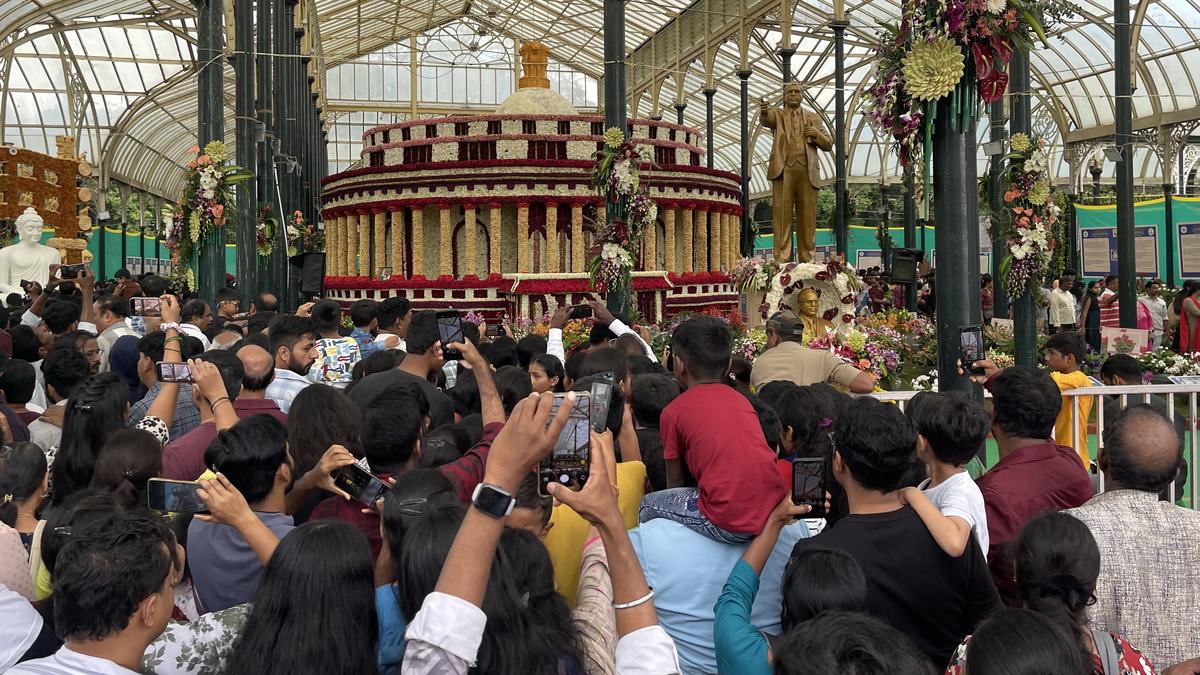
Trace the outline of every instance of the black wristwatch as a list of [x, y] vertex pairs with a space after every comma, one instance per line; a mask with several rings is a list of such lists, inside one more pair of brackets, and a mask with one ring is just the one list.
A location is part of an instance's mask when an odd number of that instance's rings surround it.
[[508, 492], [497, 485], [486, 483], [480, 483], [475, 487], [471, 500], [474, 507], [489, 516], [498, 519], [505, 518], [512, 512], [515, 502], [514, 497]]

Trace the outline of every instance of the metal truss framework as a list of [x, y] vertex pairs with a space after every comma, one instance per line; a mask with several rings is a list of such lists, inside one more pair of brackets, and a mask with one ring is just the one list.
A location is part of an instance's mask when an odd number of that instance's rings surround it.
[[[195, 79], [195, 8], [185, 0], [0, 0], [0, 133], [5, 141], [48, 151], [56, 134], [75, 134], [80, 148], [99, 160], [103, 183], [111, 178], [167, 198], [176, 194], [196, 126]], [[830, 127], [835, 92], [832, 21], [838, 0], [628, 0], [630, 114], [644, 116], [672, 116], [681, 109], [685, 124], [705, 128], [705, 90], [714, 90], [714, 166], [736, 170], [740, 163], [738, 70], [750, 70], [750, 98], [777, 99], [782, 88], [782, 52], [792, 51], [790, 77], [807, 84], [807, 105], [824, 115]], [[458, 22], [468, 24], [479, 35], [546, 42], [558, 63], [593, 86], [603, 73], [602, 6], [595, 0], [568, 3], [545, 0], [303, 0], [297, 9], [314, 84], [331, 138], [378, 119], [487, 108], [465, 96], [460, 100], [426, 100], [414, 82], [428, 76], [425, 51], [408, 63], [409, 86], [366, 99], [326, 96], [326, 74], [398, 45]], [[1134, 116], [1139, 135], [1135, 158], [1140, 183], [1149, 186], [1178, 183], [1200, 160], [1195, 134], [1200, 112], [1200, 90], [1191, 72], [1200, 61], [1200, 0], [1141, 0], [1134, 5]], [[1079, 0], [1083, 16], [1031, 56], [1036, 128], [1053, 140], [1058, 181], [1081, 190], [1088, 160], [1109, 142], [1113, 128], [1112, 11], [1102, 0]], [[872, 74], [871, 41], [876, 23], [899, 15], [899, 0], [844, 0], [849, 26], [846, 36], [848, 175], [851, 182], [898, 183], [901, 173], [885, 138], [881, 140], [859, 112], [861, 95]], [[769, 153], [770, 137], [753, 125], [749, 146], [754, 167]], [[452, 59], [437, 70], [437, 77], [456, 78], [471, 67]], [[233, 76], [227, 69], [225, 101], [230, 130], [233, 118]], [[754, 194], [768, 189], [762, 169], [754, 168], [749, 186]], [[496, 67], [513, 68], [514, 58], [510, 52]], [[823, 156], [824, 175], [833, 176], [832, 160]], [[232, 11], [227, 11], [227, 31], [232, 31]], [[590, 99], [577, 106], [589, 111]], [[468, 40], [465, 50], [480, 48]]]

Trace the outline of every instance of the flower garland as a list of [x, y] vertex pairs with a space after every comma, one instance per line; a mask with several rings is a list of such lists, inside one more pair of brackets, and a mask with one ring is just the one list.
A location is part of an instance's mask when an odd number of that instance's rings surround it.
[[611, 203], [617, 217], [610, 223], [602, 224], [593, 240], [594, 253], [589, 265], [589, 277], [593, 287], [602, 292], [622, 288], [628, 288], [631, 274], [638, 258], [643, 232], [648, 228], [652, 228], [657, 218], [657, 205], [649, 196], [641, 180], [639, 169], [645, 160], [633, 141], [627, 140], [620, 129], [610, 128], [604, 134], [604, 147], [595, 154], [596, 161], [592, 175], [592, 182], [599, 194]]
[[258, 211], [256, 223], [256, 251], [258, 256], [267, 257], [271, 255], [274, 245], [274, 240], [277, 227], [277, 222], [272, 214], [273, 208], [272, 204], [266, 203]]
[[849, 265], [843, 265], [839, 260], [832, 260], [825, 263], [788, 263], [772, 278], [763, 302], [758, 309], [763, 320], [776, 312], [796, 308], [788, 301], [792, 295], [807, 287], [816, 288], [820, 294], [820, 310], [822, 318], [835, 324], [838, 333], [845, 335], [854, 319], [855, 306], [863, 285]]
[[1005, 204], [1011, 209], [1012, 219], [1007, 238], [1007, 254], [1001, 267], [1006, 289], [1011, 298], [1021, 298], [1035, 292], [1045, 274], [1057, 243], [1053, 233], [1061, 209], [1051, 200], [1051, 178], [1049, 173], [1048, 142], [1043, 138], [1032, 139], [1024, 133], [1017, 133], [1011, 137], [1008, 173], [1009, 188], [1004, 195]]
[[758, 292], [765, 291], [769, 288], [772, 277], [779, 271], [779, 265], [771, 258], [765, 258], [760, 255], [756, 255], [738, 260], [730, 273], [730, 283], [741, 292]]
[[171, 252], [171, 263], [176, 266], [189, 265], [198, 243], [208, 234], [223, 229], [227, 223], [226, 212], [230, 210], [234, 200], [233, 185], [253, 177], [253, 173], [240, 167], [226, 164], [230, 158], [224, 142], [212, 141], [202, 149], [193, 145], [189, 152], [197, 157], [187, 163], [183, 192], [173, 210], [165, 232], [166, 245]]
[[925, 156], [929, 149], [933, 104], [949, 95], [957, 119], [965, 122], [977, 120], [980, 97], [986, 104], [1001, 99], [1008, 86], [1007, 68], [1015, 48], [1027, 53], [1036, 39], [1046, 44], [1048, 35], [1079, 11], [1067, 0], [904, 0], [898, 25], [881, 24], [876, 36], [877, 64], [873, 84], [868, 88], [865, 109], [868, 119], [883, 134], [891, 137], [902, 166], [913, 165], [922, 175]]
[[302, 211], [296, 209], [288, 218], [286, 229], [288, 241], [288, 255], [293, 256], [300, 253], [319, 252], [325, 250], [325, 236], [323, 231], [317, 228], [315, 224], [307, 221]]

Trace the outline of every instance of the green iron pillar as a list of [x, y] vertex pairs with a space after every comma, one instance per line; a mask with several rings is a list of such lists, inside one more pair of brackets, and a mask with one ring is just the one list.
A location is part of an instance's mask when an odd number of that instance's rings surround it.
[[976, 389], [967, 378], [960, 376], [956, 370], [959, 356], [959, 331], [961, 327], [978, 324], [980, 302], [979, 265], [979, 242], [975, 123], [963, 124], [957, 110], [953, 110], [947, 97], [937, 104], [933, 143], [933, 180], [938, 259], [936, 268], [938, 357], [939, 391], [955, 390], [974, 394]]
[[[197, 13], [198, 117], [198, 144], [202, 148], [211, 141], [223, 141], [224, 124], [223, 61], [222, 56], [224, 47], [223, 0], [196, 0]], [[200, 297], [210, 303], [214, 302], [217, 289], [224, 287], [225, 273], [225, 234], [222, 229], [207, 234], [200, 242], [196, 271]]]
[[686, 102], [679, 102], [674, 105], [676, 112], [676, 123], [682, 126], [684, 123], [684, 112], [686, 108]]
[[[257, 119], [255, 113], [255, 63], [253, 59], [254, 43], [254, 9], [252, 0], [234, 0], [235, 24], [235, 54], [232, 58], [235, 72], [236, 146], [237, 165], [257, 171], [258, 149], [256, 138]], [[256, 241], [256, 181], [248, 180], [236, 186], [236, 273], [242, 298], [242, 307], [247, 310], [259, 286]]]
[[[627, 115], [625, 10], [626, 0], [603, 0], [604, 91], [605, 128], [618, 128], [625, 134], [629, 133]], [[606, 299], [607, 306], [615, 315], [628, 319], [633, 305], [632, 288], [610, 289]], [[627, 216], [618, 210], [613, 202], [606, 203], [606, 217], [609, 225], [618, 220], [622, 220]]]
[[[1013, 312], [1015, 345], [1015, 360], [1018, 365], [1034, 366], [1038, 363], [1037, 342], [1037, 298], [1042, 280], [1037, 278], [1032, 283], [1035, 288], [1012, 302]], [[1028, 55], [1017, 49], [1013, 53], [1010, 65], [1010, 85], [1011, 114], [1010, 127], [1013, 135], [1020, 133], [1029, 134], [1031, 123], [1030, 96], [1030, 73]], [[1003, 279], [997, 279], [995, 286], [1003, 285]], [[941, 243], [940, 238], [938, 244], [940, 249]]]
[[[275, 75], [273, 5], [278, 0], [256, 0], [256, 24], [255, 29], [257, 50], [255, 75], [258, 123], [256, 128], [257, 140], [256, 183], [257, 195], [262, 202], [257, 207], [272, 205], [270, 214], [278, 222], [282, 214], [279, 202], [274, 161], [274, 149], [276, 145], [276, 124], [274, 118], [274, 89], [273, 84]], [[266, 257], [256, 256], [258, 272], [259, 287], [251, 290], [256, 294], [260, 291], [269, 291], [278, 295], [277, 276], [270, 256]]]
[[1174, 184], [1164, 182], [1163, 186], [1164, 202], [1164, 234], [1166, 246], [1165, 274], [1164, 278], [1166, 287], [1174, 287], [1176, 259], [1175, 244], [1175, 227], [1173, 211], [1173, 193], [1175, 188]]
[[[915, 180], [912, 164], [908, 164], [904, 169], [902, 191], [903, 189], [903, 211], [904, 247], [911, 250], [916, 248], [916, 213]], [[919, 281], [906, 286], [906, 309], [910, 311], [916, 311], [919, 285]]]
[[796, 51], [793, 47], [784, 48], [780, 47], [777, 52], [781, 60], [781, 68], [782, 80], [785, 85], [792, 80], [791, 60]]
[[[304, 213], [304, 197], [302, 183], [302, 157], [304, 140], [300, 131], [299, 121], [304, 109], [299, 103], [307, 97], [304, 93], [307, 89], [299, 58], [299, 42], [295, 25], [295, 10], [298, 0], [284, 0], [284, 23], [285, 29], [281, 35], [283, 50], [286, 55], [284, 62], [285, 83], [284, 88], [288, 104], [285, 110], [284, 126], [286, 133], [285, 153], [288, 157], [288, 203], [289, 213], [299, 210]], [[282, 270], [285, 286], [283, 308], [288, 311], [298, 305], [299, 294], [298, 277], [295, 269], [288, 262], [287, 248], [285, 244], [282, 253]]]
[[[1001, 151], [989, 156], [988, 198], [991, 242], [991, 263], [990, 270], [993, 280], [993, 306], [994, 316], [1000, 318], [1008, 317], [1008, 297], [1001, 270], [1007, 251], [1006, 234], [1008, 217], [1004, 210], [1003, 194], [1005, 190], [1005, 152]], [[1005, 125], [1003, 100], [998, 100], [990, 104], [989, 117], [990, 134], [988, 139], [993, 143], [1005, 143], [1007, 139]]]
[[1136, 283], [1133, 190], [1133, 171], [1131, 53], [1131, 34], [1129, 16], [1129, 0], [1114, 0], [1115, 105], [1114, 112], [1115, 143], [1120, 156], [1115, 167], [1116, 188], [1117, 260], [1119, 287], [1119, 308], [1120, 326], [1128, 328], [1136, 328]]
[[751, 70], [738, 70], [736, 74], [740, 81], [740, 170], [742, 183], [740, 232], [739, 252], [744, 256], [750, 255], [753, 251], [755, 234], [751, 227], [751, 216], [749, 206], [749, 161], [750, 157], [749, 136], [749, 103], [748, 80], [751, 74]]
[[835, 109], [834, 113], [835, 189], [834, 231], [836, 239], [836, 249], [839, 254], [848, 255], [848, 195], [846, 173], [847, 152], [845, 126], [845, 32], [850, 22], [844, 18], [835, 20], [831, 23], [834, 33], [835, 67]]
[[295, 208], [290, 196], [290, 178], [286, 171], [285, 155], [289, 141], [286, 126], [289, 104], [287, 92], [290, 85], [286, 73], [286, 37], [292, 30], [286, 19], [286, 0], [267, 0], [269, 4], [271, 27], [271, 110], [272, 136], [270, 146], [270, 171], [273, 177], [275, 191], [271, 196], [278, 225], [271, 252], [268, 258], [273, 285], [270, 289], [280, 301], [284, 310], [291, 304], [286, 295], [287, 262], [286, 257], [286, 218]]
[[705, 130], [706, 138], [706, 156], [707, 168], [714, 168], [714, 142], [713, 138], [714, 128], [714, 97], [717, 91], [715, 88], [703, 89], [706, 101], [706, 126]]

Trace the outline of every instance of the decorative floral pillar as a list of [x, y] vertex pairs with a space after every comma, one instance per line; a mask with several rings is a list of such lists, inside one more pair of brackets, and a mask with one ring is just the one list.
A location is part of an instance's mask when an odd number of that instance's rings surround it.
[[724, 226], [724, 218], [723, 207], [711, 212], [710, 241], [711, 266], [710, 269], [718, 271], [724, 269], [725, 265], [722, 231]]
[[411, 252], [412, 256], [412, 276], [426, 277], [426, 266], [424, 260], [424, 247], [423, 243], [424, 229], [424, 206], [415, 206], [411, 208], [412, 218], [412, 248]]
[[386, 266], [386, 256], [387, 252], [386, 237], [386, 228], [388, 215], [386, 211], [380, 211], [374, 214], [374, 254], [372, 267], [369, 271], [370, 276], [377, 276], [379, 269]]
[[532, 269], [530, 258], [529, 207], [528, 203], [521, 202], [517, 204], [517, 247], [518, 251], [517, 270], [518, 273], [527, 273]]
[[347, 246], [346, 242], [350, 228], [350, 221], [351, 217], [343, 213], [338, 219], [336, 230], [337, 232], [337, 241], [335, 250], [335, 256], [337, 260], [337, 274], [343, 276], [348, 275]]
[[645, 229], [643, 235], [645, 239], [643, 269], [652, 270], [657, 268], [657, 227], [656, 223], [650, 223]]
[[500, 203], [489, 203], [489, 210], [489, 274], [500, 274], [501, 269], [502, 229], [502, 212]]
[[559, 240], [557, 224], [558, 204], [554, 202], [547, 202], [545, 206], [546, 210], [545, 219], [546, 247], [546, 272], [555, 273], [560, 272], [559, 261]]
[[359, 214], [358, 223], [359, 228], [358, 231], [359, 238], [358, 245], [358, 276], [371, 276], [370, 267], [371, 262], [370, 258], [371, 236], [371, 214], [364, 211]]
[[440, 215], [439, 232], [439, 275], [444, 276], [453, 276], [452, 246], [453, 242], [450, 214], [451, 204], [441, 202], [438, 206]]
[[585, 255], [584, 238], [582, 225], [583, 221], [583, 208], [584, 202], [576, 201], [571, 203], [571, 261], [570, 272], [575, 273], [585, 272]]
[[463, 206], [465, 220], [464, 224], [465, 232], [465, 250], [462, 254], [465, 258], [465, 275], [477, 276], [477, 237], [476, 204], [466, 202]]
[[665, 249], [665, 263], [666, 271], [670, 273], [674, 273], [678, 271], [676, 261], [676, 228], [677, 204], [673, 202], [669, 202], [664, 204], [663, 216], [665, 227], [664, 245]]
[[358, 221], [358, 215], [354, 214], [347, 217], [346, 258], [346, 276], [357, 276], [357, 252], [359, 239], [357, 231]]
[[394, 210], [390, 212], [391, 228], [391, 238], [390, 243], [391, 265], [393, 269], [393, 274], [399, 277], [404, 277], [404, 266], [403, 247], [405, 230], [404, 229], [404, 215], [402, 210]]
[[725, 225], [726, 254], [730, 270], [732, 269], [736, 261], [740, 258], [739, 251], [737, 230], [739, 218], [738, 209], [732, 208], [726, 212], [724, 219]]
[[692, 273], [694, 270], [694, 243], [693, 239], [694, 227], [693, 223], [695, 216], [695, 203], [686, 203], [682, 211], [682, 221], [679, 225], [683, 235], [683, 258], [680, 271], [683, 273]]
[[694, 236], [694, 242], [696, 250], [695, 259], [695, 271], [702, 272], [710, 270], [708, 259], [708, 211], [706, 207], [705, 209], [694, 211], [693, 215], [694, 227], [695, 231]]
[[343, 220], [343, 216], [333, 216], [326, 221], [326, 232], [327, 268], [329, 276], [341, 276], [338, 267], [340, 250], [337, 244], [338, 241], [337, 236]]

